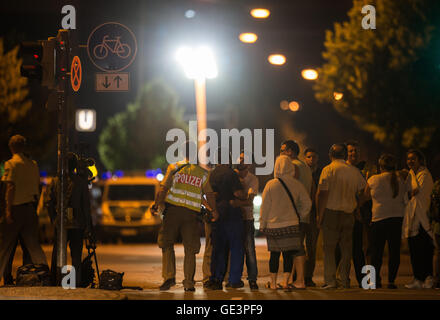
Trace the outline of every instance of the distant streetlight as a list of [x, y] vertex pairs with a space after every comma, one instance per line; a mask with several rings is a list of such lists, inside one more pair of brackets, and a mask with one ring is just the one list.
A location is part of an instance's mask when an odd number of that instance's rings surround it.
[[301, 73], [302, 77], [307, 80], [316, 80], [318, 77], [318, 72], [314, 69], [303, 69]]
[[185, 17], [188, 19], [191, 19], [195, 17], [196, 16], [196, 12], [195, 11], [190, 9], [191, 10], [187, 10], [185, 13]]
[[293, 101], [289, 103], [289, 109], [293, 112], [297, 112], [300, 108], [300, 106], [298, 102], [294, 101]]
[[255, 43], [257, 41], [258, 37], [256, 34], [252, 33], [241, 33], [239, 36], [240, 41], [246, 43]]
[[343, 93], [335, 92], [332, 94], [334, 95], [334, 99], [337, 101], [341, 100], [343, 97]]
[[269, 62], [274, 65], [281, 65], [285, 64], [286, 60], [286, 57], [284, 55], [278, 54], [273, 54], [269, 56], [268, 59]]
[[256, 9], [252, 9], [250, 13], [252, 16], [253, 17], [259, 19], [264, 19], [269, 17], [270, 13], [271, 12], [267, 9], [261, 8], [254, 8]]
[[289, 105], [288, 101], [284, 100], [282, 102], [281, 100], [280, 107], [281, 109], [285, 111], [289, 109]]
[[[181, 64], [187, 77], [194, 80], [195, 86], [195, 94], [197, 118], [198, 136], [202, 141], [200, 145], [201, 148], [206, 141], [206, 130], [207, 126], [206, 95], [206, 79], [211, 79], [217, 77], [218, 73], [217, 67], [213, 53], [208, 47], [201, 46], [196, 48], [183, 47], [178, 50], [176, 56], [177, 61]], [[205, 159], [200, 158], [201, 162], [206, 163]], [[202, 153], [201, 156], [205, 157], [206, 153]]]

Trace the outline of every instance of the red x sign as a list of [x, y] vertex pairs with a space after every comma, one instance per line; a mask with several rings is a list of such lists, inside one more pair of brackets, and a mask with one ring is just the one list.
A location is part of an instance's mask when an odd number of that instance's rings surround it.
[[82, 77], [82, 71], [81, 62], [78, 56], [74, 56], [71, 66], [71, 84], [73, 91], [77, 92], [80, 89]]

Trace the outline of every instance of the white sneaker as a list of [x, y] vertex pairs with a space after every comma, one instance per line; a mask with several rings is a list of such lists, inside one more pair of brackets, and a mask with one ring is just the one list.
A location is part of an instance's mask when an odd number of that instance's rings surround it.
[[432, 276], [428, 276], [425, 280], [422, 286], [423, 286], [424, 289], [432, 289], [434, 286], [434, 280]]
[[405, 288], [410, 289], [422, 289], [423, 287], [423, 282], [419, 280], [415, 279], [414, 280], [412, 283], [405, 285]]

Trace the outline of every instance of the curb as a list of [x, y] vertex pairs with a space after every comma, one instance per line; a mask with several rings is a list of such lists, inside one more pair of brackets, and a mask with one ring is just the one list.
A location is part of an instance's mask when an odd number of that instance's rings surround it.
[[115, 291], [95, 289], [80, 288], [76, 289], [64, 289], [60, 287], [2, 287], [0, 290], [0, 300], [127, 300], [127, 296], [119, 291]]

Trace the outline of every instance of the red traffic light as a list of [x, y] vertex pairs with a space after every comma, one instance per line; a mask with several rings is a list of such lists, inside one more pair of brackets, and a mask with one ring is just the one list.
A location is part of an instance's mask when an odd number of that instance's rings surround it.
[[36, 79], [41, 80], [43, 71], [40, 61], [41, 62], [43, 51], [43, 45], [39, 42], [21, 42], [19, 54], [22, 60], [21, 73], [22, 76], [32, 79]]

